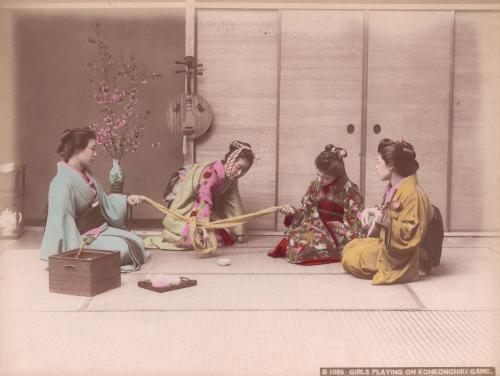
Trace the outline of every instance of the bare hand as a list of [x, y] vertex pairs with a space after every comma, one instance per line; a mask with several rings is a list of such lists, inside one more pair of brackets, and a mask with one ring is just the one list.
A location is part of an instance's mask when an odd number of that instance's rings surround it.
[[284, 205], [282, 205], [279, 211], [283, 214], [286, 215], [292, 215], [294, 214], [296, 210], [293, 206], [286, 204]]
[[371, 225], [376, 218], [380, 218], [381, 214], [381, 212], [378, 208], [374, 207], [375, 208], [367, 208], [363, 210], [360, 216], [360, 220], [363, 227], [367, 227], [371, 226]]
[[132, 206], [134, 205], [141, 204], [142, 202], [142, 198], [138, 195], [130, 195], [128, 196], [127, 197], [127, 203]]

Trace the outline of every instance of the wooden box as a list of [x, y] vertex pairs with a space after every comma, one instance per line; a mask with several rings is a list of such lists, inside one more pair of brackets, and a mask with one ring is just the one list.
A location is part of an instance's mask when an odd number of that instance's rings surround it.
[[84, 296], [94, 296], [98, 294], [117, 287], [121, 286], [121, 261], [120, 252], [116, 251], [92, 250], [84, 250], [81, 254], [79, 258], [74, 258], [78, 250], [73, 250], [49, 257], [49, 291], [59, 293]]

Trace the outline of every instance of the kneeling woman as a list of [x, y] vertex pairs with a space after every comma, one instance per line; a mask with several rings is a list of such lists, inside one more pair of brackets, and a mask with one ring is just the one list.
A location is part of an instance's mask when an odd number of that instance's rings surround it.
[[87, 128], [64, 131], [57, 151], [63, 160], [57, 164], [57, 174], [50, 183], [48, 202], [48, 213], [44, 235], [41, 248], [41, 260], [48, 260], [49, 256], [62, 252], [79, 248], [83, 242], [83, 238], [77, 226], [82, 214], [91, 208], [99, 205], [100, 212], [94, 221], [96, 226], [86, 233], [98, 236], [87, 248], [120, 251], [122, 263], [122, 272], [138, 270], [145, 259], [144, 244], [141, 238], [126, 230], [125, 222], [127, 211], [127, 206], [140, 203], [140, 197], [133, 195], [127, 196], [119, 194], [106, 194], [90, 172], [89, 167], [96, 157], [96, 136], [94, 132]]
[[[235, 140], [231, 145], [223, 160], [182, 167], [171, 177], [164, 195], [164, 200], [169, 208], [186, 217], [195, 216], [201, 219], [208, 219], [212, 220], [223, 219], [244, 214], [238, 187], [238, 181], [248, 170], [252, 166], [255, 156], [249, 144]], [[189, 234], [189, 227], [185, 222], [166, 216], [163, 221], [164, 230], [160, 236], [152, 236], [145, 239], [147, 248], [155, 248], [165, 250], [191, 250], [193, 246]], [[243, 236], [243, 227], [239, 226], [230, 229], [230, 233], [224, 230], [216, 230], [217, 241], [222, 245], [234, 245], [235, 239], [242, 242]], [[204, 233], [199, 233], [200, 240], [204, 240]]]
[[418, 183], [416, 173], [419, 167], [413, 146], [405, 141], [397, 142], [385, 138], [379, 143], [376, 169], [381, 179], [389, 182], [384, 195], [382, 211], [374, 208], [365, 209], [361, 216], [363, 224], [369, 224], [371, 216], [374, 222], [372, 228], [379, 229], [379, 236], [370, 234], [367, 238], [354, 240], [345, 246], [342, 255], [342, 263], [346, 271], [360, 278], [373, 279], [372, 284], [377, 285], [400, 283], [414, 281], [419, 278], [419, 270], [424, 265], [427, 255], [421, 244], [426, 232], [429, 218], [430, 203], [427, 196]]
[[360, 235], [362, 228], [358, 215], [362, 209], [363, 201], [357, 186], [347, 178], [343, 161], [347, 154], [346, 150], [329, 145], [316, 158], [317, 179], [311, 182], [298, 209], [286, 204], [281, 211], [285, 216], [285, 224], [288, 228], [285, 232], [285, 236], [276, 247], [276, 248], [267, 254], [272, 257], [286, 257], [289, 262], [304, 265], [310, 265], [328, 263], [340, 261], [340, 254], [343, 247], [346, 243]]

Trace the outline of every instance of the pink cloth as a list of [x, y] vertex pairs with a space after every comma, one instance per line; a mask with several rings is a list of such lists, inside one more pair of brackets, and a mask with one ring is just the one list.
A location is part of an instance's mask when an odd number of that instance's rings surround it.
[[393, 196], [401, 184], [404, 179], [401, 179], [398, 183], [391, 187], [389, 188], [388, 186], [388, 189], [386, 193], [384, 201], [384, 205], [391, 201]]
[[100, 227], [97, 227], [87, 231], [83, 236], [89, 236], [97, 238], [103, 230], [103, 226], [98, 226]]
[[[209, 165], [203, 170], [199, 184], [198, 196], [196, 197], [190, 216], [196, 216], [201, 219], [209, 219], [213, 208], [215, 195], [224, 185], [226, 179], [223, 165], [221, 160], [218, 160]], [[189, 240], [182, 242], [182, 246], [191, 246], [192, 243], [189, 237], [189, 226], [185, 225], [181, 235], [181, 239], [185, 238]]]

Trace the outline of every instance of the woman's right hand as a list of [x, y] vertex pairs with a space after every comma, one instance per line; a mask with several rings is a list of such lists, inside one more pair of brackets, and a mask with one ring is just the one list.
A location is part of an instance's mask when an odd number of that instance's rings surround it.
[[127, 203], [132, 206], [137, 205], [142, 203], [142, 197], [138, 195], [128, 195], [126, 199]]
[[293, 206], [286, 204], [284, 205], [282, 205], [279, 211], [280, 211], [281, 214], [288, 215], [292, 215], [294, 214], [296, 210]]
[[367, 208], [362, 211], [359, 218], [363, 227], [369, 227], [373, 223], [374, 219], [380, 217], [381, 213], [380, 209], [376, 208], [378, 207], [374, 207], [372, 208]]

